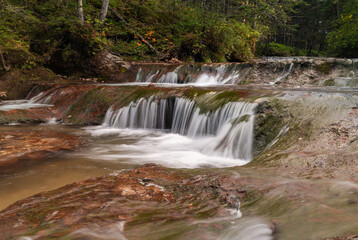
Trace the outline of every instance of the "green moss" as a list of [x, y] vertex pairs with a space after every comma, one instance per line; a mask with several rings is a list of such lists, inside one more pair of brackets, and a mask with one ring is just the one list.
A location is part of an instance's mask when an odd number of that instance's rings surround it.
[[77, 100], [71, 107], [67, 114], [67, 115], [71, 115], [71, 118], [66, 120], [71, 123], [76, 124], [84, 124], [99, 123], [103, 120], [105, 113], [109, 107], [112, 101], [111, 97], [107, 95], [108, 91], [100, 87], [91, 90], [86, 93]]
[[251, 116], [249, 114], [245, 114], [247, 115], [244, 115], [239, 118], [235, 119], [233, 123], [234, 125], [238, 124], [242, 122], [248, 122]]
[[256, 202], [260, 200], [262, 196], [262, 195], [259, 191], [252, 189], [253, 190], [248, 190], [244, 199], [243, 198], [243, 203], [241, 204], [241, 208], [244, 209], [249, 208], [251, 206], [255, 206]]
[[280, 100], [276, 99], [272, 99], [271, 101], [267, 101], [262, 103], [258, 105], [257, 109], [257, 113], [255, 118], [254, 135], [253, 152], [253, 156], [258, 156], [266, 147], [270, 143], [276, 138], [283, 126], [285, 126], [289, 121], [289, 116]]
[[6, 91], [7, 99], [24, 99], [31, 90], [34, 87], [38, 84], [40, 85], [52, 83], [55, 80], [56, 76], [53, 72], [45, 68], [41, 67], [37, 67], [30, 70], [16, 70], [12, 72], [6, 73], [4, 75], [0, 75], [0, 90]]
[[196, 98], [195, 101], [197, 105], [200, 109], [200, 113], [203, 114], [210, 112], [212, 112], [218, 109], [226, 104], [230, 102], [234, 102], [242, 100], [241, 99], [237, 91], [222, 91], [220, 92], [208, 92], [205, 94], [203, 94]]
[[[154, 87], [147, 87], [129, 86], [127, 87], [115, 87], [117, 88], [100, 87], [90, 90], [78, 99], [70, 108], [70, 110], [65, 114], [72, 117], [66, 119], [65, 122], [75, 124], [98, 124], [102, 122], [106, 112], [109, 107], [112, 106], [119, 108], [127, 106], [132, 102], [136, 102], [141, 98], [149, 99], [150, 97], [155, 96], [160, 99], [166, 99], [180, 97], [187, 98], [195, 102], [196, 106], [199, 107], [201, 115], [209, 112], [213, 112], [229, 102], [243, 101], [238, 91], [218, 91], [220, 92], [200, 89], [185, 89], [184, 91], [181, 89], [170, 89]], [[251, 101], [254, 99], [250, 99], [245, 98], [245, 101]], [[248, 119], [242, 119], [239, 121], [245, 121]]]
[[325, 80], [323, 84], [325, 86], [335, 86], [335, 80], [333, 79], [327, 79], [329, 80]]
[[293, 204], [292, 202], [283, 197], [278, 197], [280, 198], [265, 199], [261, 199], [261, 201], [256, 203], [257, 205], [253, 207], [256, 208], [256, 214], [261, 215], [267, 215], [271, 217], [277, 217], [283, 214], [290, 209], [291, 209], [291, 204]]
[[188, 89], [184, 90], [183, 95], [183, 96], [192, 100], [196, 99], [196, 98], [201, 96], [204, 95], [210, 91], [208, 90], [193, 88]]
[[160, 92], [157, 88], [153, 88], [148, 87], [144, 88], [137, 88], [132, 94], [127, 96], [126, 101], [127, 99], [127, 104], [129, 104], [131, 102], [139, 100], [141, 98], [149, 98], [149, 97], [154, 95], [158, 95]]
[[325, 62], [316, 66], [316, 70], [323, 74], [329, 74], [332, 70], [332, 64], [328, 63], [329, 62]]

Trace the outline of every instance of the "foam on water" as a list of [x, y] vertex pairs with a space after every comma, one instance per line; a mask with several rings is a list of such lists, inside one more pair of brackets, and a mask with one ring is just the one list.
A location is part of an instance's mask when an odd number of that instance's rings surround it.
[[[215, 137], [191, 138], [177, 134], [158, 131], [138, 129], [124, 129], [108, 128], [100, 126], [98, 127], [85, 128], [87, 132], [96, 137], [104, 137], [108, 139], [108, 143], [96, 144], [96, 147], [87, 150], [79, 155], [95, 160], [118, 162], [134, 164], [156, 163], [168, 167], [177, 168], [226, 167], [237, 166], [246, 164], [249, 161], [213, 155], [209, 155], [204, 151], [209, 142], [212, 142]], [[128, 144], [128, 139], [132, 143]], [[113, 142], [119, 142], [116, 144]]]
[[0, 111], [23, 110], [22, 109], [38, 108], [51, 107], [54, 105], [48, 104], [49, 100], [49, 99], [45, 101], [41, 100], [44, 94], [44, 92], [41, 92], [41, 93], [37, 95], [29, 100], [20, 100], [4, 101], [1, 103], [0, 104]]
[[16, 101], [8, 101], [6, 102], [2, 105], [0, 105], [0, 111], [6, 111], [17, 110], [35, 108], [37, 108], [50, 107], [54, 105], [45, 104], [35, 103], [31, 101], [24, 100], [20, 101], [14, 100]]
[[[128, 106], [117, 109], [112, 107], [108, 109], [102, 127], [121, 129], [127, 129], [119, 132], [128, 132], [128, 129], [136, 129], [157, 130], [156, 136], [150, 138], [150, 134], [143, 136], [142, 135], [137, 147], [136, 144], [126, 146], [122, 145], [120, 149], [130, 152], [135, 152], [139, 150], [141, 156], [145, 156], [145, 162], [155, 162], [168, 165], [162, 158], [173, 158], [175, 163], [169, 163], [173, 167], [183, 167], [218, 166], [222, 167], [240, 165], [244, 164], [251, 160], [251, 153], [253, 137], [254, 111], [256, 107], [257, 103], [237, 102], [230, 102], [226, 104], [214, 111], [203, 113], [193, 100], [178, 98], [161, 99], [154, 96], [147, 99], [142, 98], [135, 102], [131, 102]], [[101, 130], [97, 129], [91, 135], [109, 134], [112, 130], [104, 129]], [[131, 158], [131, 156], [126, 155], [121, 157]], [[111, 154], [104, 157], [115, 157]], [[153, 153], [153, 149], [160, 152]], [[158, 133], [159, 129], [163, 133]], [[112, 132], [118, 132], [116, 129]]]
[[172, 71], [167, 72], [158, 70], [152, 70], [148, 73], [144, 73], [142, 69], [140, 68], [137, 73], [136, 79], [136, 83], [144, 83], [142, 82], [151, 83], [156, 83], [179, 84], [189, 85], [204, 86], [216, 85], [227, 84], [232, 84], [236, 83], [240, 76], [245, 73], [245, 70], [240, 67], [242, 65], [238, 65], [234, 70], [229, 70], [230, 66], [227, 64], [216, 66], [204, 66], [199, 72], [194, 70], [187, 75], [185, 79], [179, 79], [178, 73], [183, 66], [183, 64]]

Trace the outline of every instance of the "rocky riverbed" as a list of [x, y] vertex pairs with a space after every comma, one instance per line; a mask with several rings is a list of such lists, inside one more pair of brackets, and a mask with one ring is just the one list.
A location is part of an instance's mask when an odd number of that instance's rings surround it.
[[3, 169], [12, 165], [26, 165], [26, 162], [36, 161], [42, 158], [44, 158], [62, 151], [70, 151], [78, 148], [81, 143], [80, 139], [72, 135], [56, 132], [27, 131], [16, 130], [18, 131], [2, 131], [0, 137], [0, 168]]
[[[56, 86], [45, 91], [24, 103], [28, 105], [38, 103], [44, 106], [18, 109], [17, 103], [6, 103], [6, 110], [0, 111], [1, 124], [21, 124], [1, 127], [0, 139], [1, 169], [0, 186], [10, 192], [6, 185], [18, 182], [17, 189], [26, 181], [34, 187], [22, 197], [12, 196], [12, 204], [0, 212], [0, 239], [26, 238], [35, 239], [158, 239], [162, 238], [173, 239], [356, 239], [358, 217], [358, 180], [357, 176], [358, 128], [357, 93], [352, 89], [302, 89], [262, 87], [257, 89], [236, 87], [172, 87], [152, 84], [143, 86], [106, 86], [100, 85]], [[229, 102], [243, 102], [257, 104], [253, 130], [252, 161], [241, 167], [238, 161], [212, 156], [196, 146], [202, 139], [188, 137], [164, 130], [122, 129], [107, 126], [87, 127], [83, 126], [103, 123], [109, 108], [118, 110], [129, 105], [138, 106], [138, 100], [152, 97], [156, 97], [155, 105], [164, 100], [168, 103], [177, 99], [187, 99], [203, 114], [221, 110]], [[63, 179], [77, 174], [77, 179], [58, 182], [43, 189], [39, 187], [47, 181], [54, 181], [49, 176], [55, 172], [59, 175], [54, 178]], [[232, 123], [244, 124], [248, 123], [248, 115]], [[189, 162], [203, 160], [203, 164], [194, 164]], [[143, 164], [151, 161], [158, 164]], [[42, 176], [40, 172], [49, 172]]]

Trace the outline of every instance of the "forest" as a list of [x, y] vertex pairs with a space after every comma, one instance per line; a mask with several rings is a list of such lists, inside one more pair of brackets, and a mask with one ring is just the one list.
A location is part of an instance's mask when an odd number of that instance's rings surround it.
[[88, 0], [82, 1], [58, 0], [1, 0], [0, 5], [0, 41], [1, 71], [9, 70], [9, 66], [20, 69], [30, 69], [38, 65], [50, 66], [64, 61], [67, 65], [80, 65], [81, 59], [88, 58], [105, 48], [127, 60], [140, 61], [153, 61], [173, 59], [188, 62], [239, 62], [262, 56], [315, 56], [358, 57], [358, 0], [218, 0], [104, 0], [100, 1]]
[[0, 0], [0, 240], [82, 239], [91, 240], [204, 240], [358, 240], [358, 0]]

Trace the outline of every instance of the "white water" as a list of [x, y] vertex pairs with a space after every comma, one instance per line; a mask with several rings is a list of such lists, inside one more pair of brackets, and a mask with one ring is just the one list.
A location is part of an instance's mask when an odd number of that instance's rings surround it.
[[39, 101], [39, 100], [42, 96], [44, 94], [42, 91], [41, 93], [29, 100], [21, 100], [5, 101], [0, 104], [0, 111], [7, 111], [24, 109], [37, 108], [51, 107], [54, 106], [47, 103], [50, 101]]
[[[228, 84], [238, 84], [248, 82], [260, 82], [273, 86], [279, 83], [284, 82], [295, 73], [294, 78], [298, 77], [299, 74], [309, 73], [322, 63], [328, 63], [335, 67], [332, 70], [331, 75], [324, 80], [334, 79], [337, 86], [357, 86], [356, 69], [358, 65], [356, 59], [319, 58], [305, 57], [286, 57], [282, 58], [278, 57], [267, 57], [262, 60], [257, 60], [257, 63], [231, 63], [203, 65], [181, 65], [173, 69], [173, 66], [153, 66], [151, 70], [139, 69], [136, 78], [136, 84], [147, 83], [186, 85], [203, 86], [212, 86]], [[307, 66], [302, 68], [299, 62], [307, 64]], [[320, 80], [319, 85], [324, 85], [324, 81]], [[268, 70], [261, 72], [262, 67]], [[274, 69], [270, 67], [276, 66]]]
[[272, 229], [271, 229], [269, 224], [267, 221], [257, 218], [253, 218], [255, 219], [246, 219], [241, 221], [237, 224], [228, 229], [225, 233], [221, 235], [218, 239], [225, 240], [269, 240], [273, 239], [272, 233], [273, 233]]
[[[158, 83], [191, 85], [200, 86], [208, 86], [228, 84], [236, 84], [240, 82], [245, 79], [247, 75], [253, 68], [244, 64], [221, 64], [219, 65], [204, 65], [199, 68], [194, 67], [189, 69], [188, 71], [183, 71], [186, 79], [180, 79], [178, 74], [185, 65], [180, 66], [173, 70], [174, 71], [169, 71], [164, 68], [161, 70], [152, 70], [146, 73], [141, 69], [137, 72], [136, 81], [137, 84], [146, 82], [147, 83]], [[294, 63], [292, 63], [285, 67], [279, 75], [274, 81], [270, 82], [270, 85], [273, 85], [286, 79], [291, 73], [294, 67]]]
[[[195, 71], [189, 74], [181, 83], [184, 84], [202, 86], [216, 85], [225, 84], [235, 84], [238, 80], [241, 75], [245, 73], [240, 67], [231, 71], [228, 71], [229, 65], [225, 64], [226, 65], [220, 65], [215, 67], [211, 67], [207, 69], [203, 70], [199, 73]], [[145, 82], [157, 83], [178, 84], [180, 83], [178, 73], [182, 66], [178, 66], [174, 71], [163, 73], [158, 70], [152, 70], [146, 75], [141, 68], [137, 73], [136, 79], [136, 83]]]
[[270, 85], [273, 85], [279, 82], [281, 82], [287, 78], [291, 73], [293, 69], [294, 65], [294, 63], [291, 63], [288, 69], [285, 68], [281, 74], [272, 82], [270, 82]]
[[198, 138], [191, 138], [177, 134], [160, 131], [140, 129], [127, 129], [109, 128], [101, 126], [89, 127], [85, 130], [99, 139], [98, 143], [94, 147], [83, 152], [79, 153], [79, 157], [83, 157], [99, 161], [106, 161], [114, 163], [119, 163], [131, 165], [141, 165], [147, 163], [156, 163], [167, 167], [176, 168], [190, 168], [213, 167], [221, 168], [226, 167], [239, 166], [248, 163], [248, 160], [235, 159], [221, 156], [209, 155], [204, 150], [209, 143], [216, 140], [214, 136], [210, 136]]
[[202, 113], [193, 101], [181, 98], [171, 99], [159, 99], [153, 96], [147, 100], [143, 98], [135, 102], [130, 103], [129, 106], [114, 110], [112, 107], [107, 111], [103, 125], [99, 127], [86, 129], [96, 136], [118, 134], [120, 138], [134, 136], [139, 140], [132, 144], [110, 145], [101, 146], [96, 152], [101, 158], [109, 160], [128, 159], [142, 163], [153, 162], [172, 167], [180, 167], [191, 168], [207, 166], [224, 167], [242, 165], [251, 160], [251, 154], [253, 138], [254, 111], [257, 104], [241, 102], [231, 102], [212, 112]]
[[228, 66], [226, 65], [220, 65], [220, 66], [216, 68], [214, 73], [201, 73], [198, 78], [194, 81], [195, 84], [200, 86], [207, 85], [228, 84], [235, 84], [238, 79], [241, 73], [240, 70], [234, 70], [227, 74], [227, 70]]

